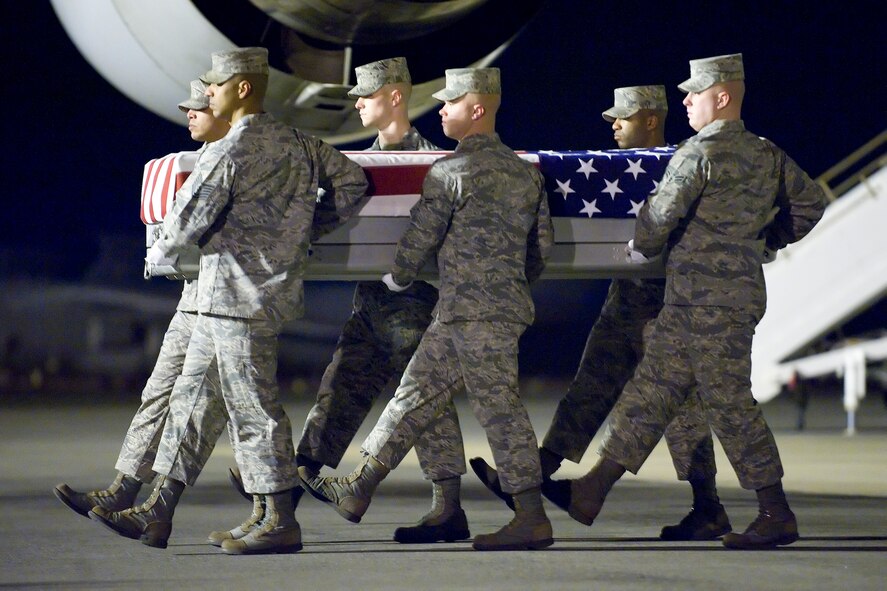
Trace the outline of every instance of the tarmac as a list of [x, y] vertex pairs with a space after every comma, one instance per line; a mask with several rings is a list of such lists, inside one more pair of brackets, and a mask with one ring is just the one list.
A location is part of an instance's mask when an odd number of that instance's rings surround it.
[[[239, 524], [251, 509], [227, 483], [227, 468], [235, 463], [224, 435], [197, 484], [186, 491], [177, 510], [168, 549], [158, 550], [118, 536], [65, 508], [52, 494], [53, 486], [62, 481], [79, 490], [106, 485], [114, 476], [113, 466], [125, 431], [138, 404], [137, 396], [107, 402], [62, 396], [0, 397], [0, 589], [216, 589], [422, 590], [426, 589], [531, 590], [609, 589], [620, 590], [884, 590], [887, 586], [887, 410], [880, 394], [867, 397], [857, 413], [857, 434], [848, 437], [839, 392], [811, 397], [805, 431], [796, 431], [797, 409], [785, 395], [762, 407], [775, 434], [786, 472], [784, 485], [799, 521], [800, 541], [771, 551], [732, 551], [717, 542], [664, 542], [657, 539], [661, 526], [679, 521], [690, 505], [689, 486], [677, 482], [665, 447], [661, 443], [637, 476], [627, 475], [614, 488], [601, 515], [591, 527], [582, 526], [550, 503], [545, 505], [554, 527], [555, 545], [539, 552], [476, 552], [468, 541], [422, 545], [401, 545], [391, 541], [394, 527], [415, 522], [429, 508], [430, 486], [421, 477], [414, 453], [382, 483], [362, 523], [354, 526], [306, 494], [296, 512], [303, 532], [304, 551], [291, 555], [229, 556], [205, 542], [207, 532]], [[507, 522], [512, 514], [469, 473], [463, 480], [463, 504], [473, 534], [491, 532]], [[719, 490], [734, 528], [741, 531], [756, 515], [755, 493], [741, 489], [718, 444]], [[525, 400], [540, 439], [549, 425], [562, 384], [523, 383]], [[482, 432], [464, 401], [459, 402], [468, 456], [492, 458]], [[283, 398], [297, 433], [312, 400], [286, 391]], [[381, 409], [378, 404], [335, 474], [350, 471], [358, 461], [358, 445]], [[583, 474], [595, 460], [598, 436], [580, 466], [566, 462], [556, 478]]]

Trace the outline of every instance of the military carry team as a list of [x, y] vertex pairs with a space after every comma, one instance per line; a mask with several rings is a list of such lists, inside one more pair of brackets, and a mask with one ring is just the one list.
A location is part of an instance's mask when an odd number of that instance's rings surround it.
[[[121, 535], [161, 549], [167, 546], [177, 505], [187, 485], [193, 485], [226, 426], [237, 466], [230, 469], [230, 481], [253, 505], [244, 522], [209, 533], [208, 542], [231, 554], [299, 552], [303, 545], [296, 511], [305, 490], [352, 522], [360, 522], [378, 485], [414, 447], [431, 490], [430, 510], [414, 524], [395, 529], [394, 540], [401, 543], [454, 542], [472, 537], [461, 501], [461, 477], [468, 472], [454, 396], [464, 394], [488, 438], [495, 467], [476, 457], [469, 462], [476, 476], [514, 511], [513, 519], [495, 532], [473, 536], [475, 550], [541, 550], [554, 542], [543, 496], [582, 524], [592, 525], [614, 483], [627, 471], [636, 473], [664, 435], [679, 479], [690, 482], [693, 508], [678, 524], [662, 527], [661, 540], [719, 540], [730, 549], [769, 549], [798, 540], [798, 526], [782, 488], [783, 470], [774, 438], [751, 394], [751, 339], [767, 305], [762, 267], [779, 249], [804, 237], [822, 216], [827, 200], [823, 190], [773, 143], [746, 130], [740, 114], [746, 86], [741, 53], [690, 60], [690, 78], [678, 85], [694, 136], [677, 146], [660, 183], [638, 212], [634, 238], [625, 246], [628, 261], [664, 258], [665, 279], [615, 279], [590, 334], [577, 371], [540, 446], [518, 391], [518, 340], [535, 318], [530, 286], [541, 275], [555, 239], [542, 175], [501, 142], [495, 126], [503, 91], [498, 68], [447, 69], [445, 87], [436, 93], [444, 134], [459, 144], [430, 167], [390, 271], [378, 280], [357, 282], [352, 308], [296, 445], [275, 379], [280, 325], [303, 314], [303, 278], [311, 242], [342, 224], [365, 203], [368, 183], [363, 170], [333, 147], [275, 120], [262, 108], [268, 84], [268, 52], [262, 47], [213, 52], [211, 69], [192, 82], [190, 97], [177, 106], [187, 115], [192, 139], [203, 142], [197, 162], [146, 257], [146, 266], [170, 260], [186, 245], [200, 246], [200, 277], [187, 282], [116, 463], [117, 476], [107, 488], [80, 493], [61, 483], [53, 492], [66, 506]], [[413, 85], [405, 58], [395, 57], [356, 67], [357, 85], [349, 91], [365, 127], [378, 131], [370, 150], [439, 150], [411, 125], [407, 111]], [[665, 147], [666, 87], [650, 85], [614, 89], [614, 105], [603, 112], [619, 148]], [[712, 429], [744, 488], [756, 491], [759, 515], [742, 533], [734, 532], [717, 492]], [[322, 467], [336, 468], [379, 394], [396, 378], [400, 385], [361, 447], [362, 461], [347, 476], [322, 476]], [[565, 459], [578, 463], [603, 423], [609, 424], [597, 464], [576, 480], [552, 479]], [[437, 262], [440, 282], [419, 281], [419, 271], [431, 259]], [[142, 485], [154, 481], [153, 491], [142, 504], [135, 504]]]

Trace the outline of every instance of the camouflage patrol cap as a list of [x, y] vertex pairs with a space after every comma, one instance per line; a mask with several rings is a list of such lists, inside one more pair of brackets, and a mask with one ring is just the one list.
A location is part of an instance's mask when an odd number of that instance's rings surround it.
[[744, 80], [744, 71], [741, 53], [691, 60], [689, 61], [691, 74], [690, 78], [677, 86], [683, 92], [702, 92], [716, 83], [729, 81]]
[[212, 64], [212, 69], [204, 74], [200, 80], [207, 84], [222, 84], [236, 74], [261, 74], [268, 75], [269, 71], [268, 60], [268, 49], [261, 47], [249, 47], [215, 52], [211, 54]]
[[627, 119], [642, 109], [661, 110], [666, 111], [668, 107], [666, 96], [666, 88], [662, 85], [648, 85], [617, 88], [614, 91], [614, 106], [602, 113], [602, 117], [610, 123], [618, 119]]
[[501, 94], [500, 69], [494, 68], [469, 68], [449, 69], [445, 70], [446, 82], [446, 87], [431, 96], [442, 102], [454, 100], [468, 93], [487, 94]]
[[357, 85], [348, 92], [349, 97], [355, 98], [370, 96], [386, 84], [399, 83], [410, 83], [411, 79], [407, 64], [406, 57], [396, 57], [372, 62], [355, 68], [357, 80]]
[[204, 94], [208, 86], [199, 80], [194, 80], [190, 82], [190, 97], [186, 100], [178, 104], [178, 108], [185, 113], [189, 110], [202, 110], [209, 107], [209, 98]]

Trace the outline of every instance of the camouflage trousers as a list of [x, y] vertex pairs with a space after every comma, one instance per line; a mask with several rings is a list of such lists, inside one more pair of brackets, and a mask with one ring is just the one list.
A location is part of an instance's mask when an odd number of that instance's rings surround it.
[[[352, 313], [344, 327], [332, 359], [325, 371], [317, 395], [316, 403], [309, 412], [297, 449], [298, 454], [332, 467], [337, 467], [348, 446], [379, 395], [393, 378], [400, 378], [430, 322], [437, 299], [437, 290], [428, 283], [417, 281], [401, 293], [391, 292], [381, 281], [358, 283], [354, 295]], [[420, 439], [415, 446], [422, 465], [434, 465], [425, 458], [431, 453]], [[433, 474], [425, 473], [427, 478], [438, 478]], [[466, 470], [462, 459], [462, 474]]]
[[231, 435], [237, 464], [241, 472], [245, 490], [260, 494], [270, 494], [293, 488], [298, 482], [290, 422], [278, 398], [276, 375], [280, 322], [265, 320], [251, 320], [200, 314], [198, 318], [188, 347], [181, 376], [176, 382], [170, 401], [170, 409], [154, 468], [160, 474], [176, 465], [176, 457], [187, 452], [184, 443], [193, 429], [199, 429], [208, 422], [201, 415], [204, 404], [199, 395], [202, 386], [213, 372], [218, 373], [224, 404], [231, 422]]
[[[543, 441], [543, 447], [578, 464], [592, 440], [606, 419], [643, 356], [645, 334], [663, 306], [664, 280], [656, 279], [629, 280], [617, 279], [611, 283], [604, 306], [589, 335], [575, 376], [558, 407]], [[711, 431], [698, 404], [698, 398], [694, 392], [666, 429], [665, 435], [678, 477], [682, 480], [715, 477], [716, 469]]]
[[442, 473], [457, 465], [464, 466], [464, 450], [457, 418], [451, 409], [454, 394], [465, 391], [475, 415], [486, 432], [504, 491], [512, 494], [541, 485], [541, 473], [536, 437], [518, 393], [518, 340], [526, 327], [518, 323], [473, 321], [444, 323], [433, 320], [408, 366], [397, 391], [363, 445], [363, 450], [391, 469], [395, 469], [419, 439], [436, 446], [436, 454], [424, 471]]
[[[141, 404], [133, 419], [125, 437], [115, 468], [144, 482], [150, 482], [156, 476], [153, 467], [170, 408], [170, 398], [175, 384], [182, 372], [186, 353], [198, 315], [195, 313], [176, 311], [165, 334], [155, 366], [142, 393]], [[172, 470], [176, 478], [191, 484], [203, 468], [228, 420], [219, 392], [218, 375], [212, 370], [197, 387], [194, 396], [201, 401], [202, 407], [195, 417], [199, 424], [195, 424], [182, 441], [183, 453], [176, 457]]]
[[783, 470], [774, 438], [751, 392], [751, 346], [758, 315], [725, 307], [675, 306], [666, 304], [651, 326], [644, 356], [634, 376], [625, 387], [611, 414], [608, 430], [600, 454], [619, 463], [633, 473], [638, 471], [672, 420], [696, 387], [704, 416], [717, 436], [744, 489], [757, 489], [774, 484], [783, 476]]

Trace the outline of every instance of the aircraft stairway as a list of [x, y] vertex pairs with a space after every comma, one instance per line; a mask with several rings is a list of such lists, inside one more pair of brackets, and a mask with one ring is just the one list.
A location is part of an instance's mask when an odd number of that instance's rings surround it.
[[[752, 351], [752, 389], [756, 399], [764, 403], [779, 394], [783, 385], [794, 379], [834, 373], [845, 375], [845, 390], [852, 390], [852, 396], [845, 396], [845, 407], [848, 412], [848, 430], [852, 430], [852, 400], [863, 397], [865, 363], [887, 359], [887, 348], [881, 339], [851, 345], [839, 350], [802, 359], [789, 359], [819, 338], [861, 312], [887, 294], [887, 159], [881, 157], [873, 171], [828, 207], [823, 218], [810, 234], [800, 241], [780, 251], [775, 260], [764, 267], [768, 298], [767, 311], [757, 328]], [[861, 363], [862, 385], [859, 384]]]

